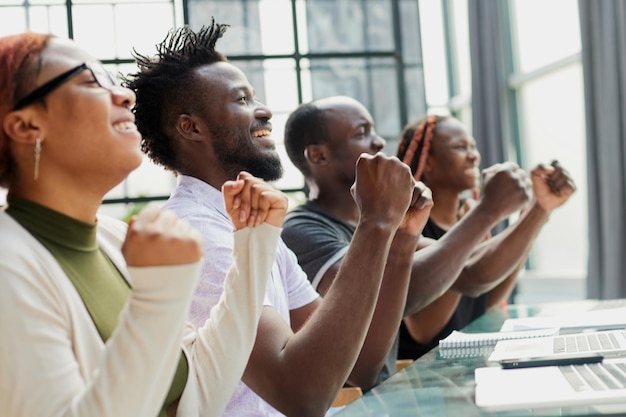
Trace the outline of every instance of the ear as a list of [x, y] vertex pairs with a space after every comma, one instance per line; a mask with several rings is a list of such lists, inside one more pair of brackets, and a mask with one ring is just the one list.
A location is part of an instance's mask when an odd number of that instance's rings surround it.
[[327, 157], [327, 149], [325, 145], [311, 145], [306, 147], [304, 153], [306, 160], [312, 165], [322, 165], [326, 163]]
[[176, 130], [181, 137], [187, 140], [196, 141], [200, 141], [202, 137], [202, 131], [194, 117], [187, 114], [179, 114], [176, 125]]
[[16, 142], [28, 144], [34, 144], [37, 138], [41, 136], [41, 131], [31, 119], [29, 116], [29, 110], [18, 110], [16, 111], [12, 111], [7, 114], [2, 121], [2, 127], [7, 136], [12, 140]]

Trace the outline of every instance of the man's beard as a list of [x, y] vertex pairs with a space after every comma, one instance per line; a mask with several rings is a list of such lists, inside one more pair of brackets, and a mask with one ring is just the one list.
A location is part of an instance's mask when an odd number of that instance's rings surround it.
[[246, 170], [251, 174], [266, 181], [274, 181], [281, 178], [283, 174], [283, 169], [279, 155], [275, 152], [274, 154], [262, 155], [257, 155], [246, 160], [243, 164]]
[[246, 171], [253, 175], [266, 181], [274, 181], [280, 179], [283, 174], [283, 168], [279, 155], [275, 151], [270, 153], [262, 153], [249, 141], [247, 137], [237, 137], [227, 132], [226, 128], [212, 131], [214, 145], [217, 158], [222, 167], [227, 173], [229, 178], [235, 179], [240, 171]]

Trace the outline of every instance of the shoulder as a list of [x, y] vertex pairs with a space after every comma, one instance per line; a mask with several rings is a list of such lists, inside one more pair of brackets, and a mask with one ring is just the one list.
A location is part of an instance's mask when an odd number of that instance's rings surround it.
[[190, 176], [181, 175], [169, 199], [163, 204], [162, 209], [169, 209], [174, 211], [180, 216], [185, 216], [200, 211], [207, 214], [221, 212], [225, 212], [224, 203], [221, 191], [201, 180]]
[[44, 249], [35, 238], [15, 220], [2, 209], [0, 212], [0, 242], [0, 262], [6, 261], [12, 263], [18, 260], [29, 256], [39, 248]]
[[3, 211], [0, 211], [0, 265], [0, 293], [11, 298], [15, 292], [31, 291], [44, 293], [57, 285], [49, 281], [50, 277], [60, 271], [57, 263], [51, 255], [32, 235], [10, 216]]
[[313, 226], [314, 225], [336, 228], [344, 226], [344, 222], [336, 218], [321, 208], [313, 200], [295, 208], [288, 212], [285, 218], [284, 225], [284, 229], [300, 227], [307, 225]]
[[312, 201], [309, 201], [292, 209], [286, 214], [285, 221], [292, 220], [304, 219], [309, 218], [317, 218], [322, 217], [322, 213], [320, 208]]

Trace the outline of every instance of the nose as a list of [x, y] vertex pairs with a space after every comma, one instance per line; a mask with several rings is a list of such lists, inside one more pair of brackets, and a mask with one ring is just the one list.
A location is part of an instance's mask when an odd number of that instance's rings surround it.
[[272, 119], [273, 115], [270, 109], [264, 104], [260, 102], [256, 102], [259, 104], [255, 110], [255, 117], [258, 118], [267, 120]]
[[115, 86], [111, 91], [114, 103], [114, 104], [122, 106], [127, 108], [131, 108], [135, 104], [136, 100], [136, 96], [134, 92], [130, 89], [125, 87], [119, 86]]
[[384, 138], [377, 134], [375, 134], [372, 142], [372, 146], [376, 152], [381, 151], [384, 147], [386, 144], [386, 142]]

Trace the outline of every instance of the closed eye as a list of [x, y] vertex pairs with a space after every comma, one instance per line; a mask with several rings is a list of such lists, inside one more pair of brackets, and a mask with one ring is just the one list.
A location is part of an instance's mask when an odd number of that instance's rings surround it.
[[467, 151], [472, 150], [476, 150], [477, 148], [475, 144], [459, 144], [452, 147], [454, 148], [452, 149], [459, 150]]
[[370, 132], [370, 128], [366, 126], [362, 126], [358, 128], [358, 129], [355, 136], [357, 137], [361, 137], [365, 136]]
[[86, 85], [91, 86], [96, 85], [94, 86], [99, 86], [99, 82], [95, 79], [93, 75], [91, 75], [89, 71], [85, 71], [84, 74], [79, 75], [78, 82]]

